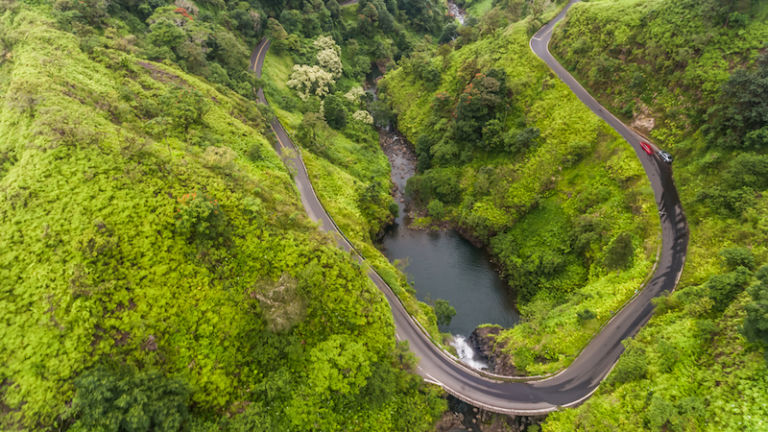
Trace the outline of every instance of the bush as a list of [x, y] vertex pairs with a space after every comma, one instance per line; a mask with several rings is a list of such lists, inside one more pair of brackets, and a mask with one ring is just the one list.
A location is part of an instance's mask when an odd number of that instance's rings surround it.
[[659, 430], [673, 418], [677, 414], [674, 405], [659, 395], [653, 395], [651, 402], [646, 413], [646, 421], [651, 430]]
[[631, 266], [633, 260], [634, 250], [631, 233], [626, 232], [622, 232], [617, 237], [612, 240], [607, 249], [604, 261], [606, 267], [610, 269], [625, 269]]
[[722, 177], [728, 189], [737, 189], [746, 188], [761, 191], [768, 188], [768, 155], [759, 155], [751, 153], [742, 153], [731, 160]]
[[753, 133], [764, 129], [768, 123], [768, 78], [768, 54], [763, 54], [756, 63], [754, 68], [738, 70], [731, 75], [727, 82], [723, 85], [719, 99], [719, 103], [710, 109], [710, 115], [712, 119], [711, 137], [713, 142], [728, 147], [746, 147], [761, 148], [766, 144], [763, 133]]
[[620, 359], [611, 373], [607, 380], [608, 383], [616, 385], [625, 383], [645, 378], [648, 370], [645, 351], [641, 348], [630, 345]]
[[533, 127], [527, 127], [506, 140], [506, 151], [513, 153], [523, 152], [533, 147], [536, 143], [540, 135], [540, 129]]
[[187, 134], [193, 125], [199, 125], [203, 118], [210, 108], [210, 103], [204, 95], [196, 90], [175, 85], [170, 88], [160, 99], [161, 105], [164, 109], [164, 117], [170, 119], [173, 129]]
[[322, 152], [326, 150], [326, 138], [330, 130], [327, 124], [321, 115], [313, 112], [305, 113], [298, 128], [296, 137], [301, 145], [316, 152]]
[[265, 159], [265, 157], [259, 144], [253, 144], [247, 149], [246, 156], [253, 162], [257, 162], [261, 161]]
[[740, 216], [745, 210], [754, 206], [755, 202], [755, 194], [753, 190], [749, 188], [729, 189], [723, 190], [715, 185], [707, 190], [702, 191], [697, 194], [696, 199], [709, 202], [715, 212], [723, 216]]
[[458, 35], [458, 24], [454, 23], [447, 23], [444, 27], [438, 41], [439, 44], [442, 44], [453, 41]]
[[764, 347], [768, 347], [768, 276], [768, 266], [763, 266], [758, 272], [758, 281], [748, 289], [752, 301], [745, 306], [746, 314], [743, 327], [743, 333], [748, 340]]
[[433, 199], [437, 199], [444, 203], [451, 204], [459, 202], [461, 195], [461, 190], [459, 182], [460, 175], [458, 170], [452, 169], [433, 169], [424, 174], [414, 176], [409, 178], [406, 187], [406, 193], [411, 197], [421, 203], [427, 203]]
[[343, 101], [341, 98], [335, 95], [329, 95], [323, 100], [324, 116], [327, 124], [333, 128], [339, 130], [344, 128], [347, 122], [347, 111]]
[[176, 211], [176, 227], [179, 232], [186, 235], [189, 242], [206, 243], [218, 243], [223, 240], [226, 232], [225, 219], [217, 200], [210, 197], [203, 192], [194, 192], [183, 195], [177, 199], [178, 203]]
[[577, 315], [578, 320], [580, 324], [583, 324], [597, 317], [596, 316], [595, 314], [592, 310], [588, 309], [584, 309], [584, 310], [578, 312]]
[[738, 294], [742, 292], [750, 280], [751, 274], [745, 267], [738, 267], [735, 271], [711, 277], [707, 282], [706, 286], [709, 292], [709, 297], [713, 300], [714, 304], [713, 309], [717, 312], [723, 312], [727, 307], [735, 298]]
[[725, 265], [728, 270], [733, 270], [740, 266], [751, 270], [755, 268], [755, 262], [753, 254], [749, 249], [742, 247], [734, 247], [721, 250], [719, 255], [722, 257]]
[[437, 318], [437, 324], [440, 326], [445, 326], [449, 325], [452, 319], [456, 314], [455, 308], [446, 300], [442, 299], [437, 299], [433, 307]]
[[109, 16], [108, 12], [109, 2], [102, 0], [57, 0], [54, 5], [55, 9], [60, 12], [59, 20], [64, 22], [75, 21], [95, 27], [101, 27], [105, 25]]
[[428, 215], [435, 219], [442, 219], [445, 215], [445, 209], [443, 203], [436, 199], [432, 199], [427, 206]]
[[75, 382], [76, 392], [69, 415], [76, 420], [73, 430], [105, 430], [136, 431], [157, 430], [172, 431], [183, 430], [189, 416], [190, 391], [184, 383], [177, 379], [170, 379], [155, 371], [134, 372], [128, 371], [114, 371], [104, 367], [98, 367], [83, 373]]

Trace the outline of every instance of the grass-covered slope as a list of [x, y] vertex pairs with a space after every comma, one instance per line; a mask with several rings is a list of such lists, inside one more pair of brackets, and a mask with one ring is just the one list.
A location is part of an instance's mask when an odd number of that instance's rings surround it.
[[87, 41], [60, 29], [48, 7], [6, 4], [0, 6], [0, 320], [0, 429], [7, 430], [221, 430], [425, 430], [444, 406], [407, 369], [407, 356], [396, 350], [389, 307], [358, 265], [306, 219], [290, 176], [265, 137], [266, 123], [253, 102], [182, 71], [173, 62], [155, 63], [138, 56], [131, 43], [142, 43], [143, 33], [134, 35], [116, 19], [107, 17], [118, 33], [91, 29]]
[[512, 289], [518, 293], [523, 322], [497, 337], [513, 365], [523, 372], [534, 374], [556, 371], [568, 365], [599, 328], [640, 288], [656, 257], [658, 242], [658, 223], [651, 190], [632, 149], [573, 96], [529, 50], [526, 19], [455, 50], [448, 44], [436, 50], [417, 53], [387, 74], [382, 88], [398, 116], [398, 128], [415, 144], [420, 160], [420, 174], [409, 181], [409, 192], [426, 207], [432, 217], [450, 220], [465, 232], [486, 244], [496, 257]]
[[[374, 245], [377, 235], [392, 218], [389, 209], [394, 203], [389, 193], [389, 162], [379, 147], [377, 132], [369, 125], [351, 124], [341, 131], [334, 131], [321, 121], [315, 126], [318, 134], [317, 146], [302, 149], [302, 156], [314, 188], [324, 207], [345, 235], [392, 288], [408, 309], [434, 336], [438, 337], [436, 319], [431, 307], [418, 301], [404, 274], [392, 264]], [[266, 95], [275, 113], [288, 132], [295, 137], [300, 129], [304, 115], [296, 105], [295, 94], [283, 84], [288, 81], [293, 63], [288, 55], [271, 51], [266, 58], [263, 71]]]
[[551, 46], [552, 52], [614, 112], [628, 119], [654, 119], [654, 131], [665, 144], [681, 134], [693, 132], [704, 123], [707, 110], [717, 101], [721, 85], [735, 69], [753, 61], [768, 39], [768, 9], [764, 3], [735, 0], [721, 2], [709, 1], [674, 1], [602, 0], [576, 4], [569, 13], [566, 23], [556, 30]]
[[[372, 267], [385, 279], [407, 308], [439, 342], [440, 337], [434, 313], [430, 306], [418, 301], [404, 274], [390, 262], [373, 244], [384, 227], [392, 221], [397, 207], [390, 194], [390, 167], [386, 156], [379, 147], [378, 134], [371, 121], [386, 125], [389, 113], [387, 107], [362, 90], [363, 79], [378, 66], [391, 63], [395, 57], [407, 52], [419, 36], [417, 19], [396, 14], [401, 21], [395, 23], [397, 32], [389, 33], [383, 19], [373, 24], [362, 19], [355, 11], [371, 9], [372, 3], [345, 6], [341, 11], [339, 25], [341, 35], [336, 34], [341, 73], [328, 87], [328, 93], [320, 96], [312, 94], [302, 98], [297, 90], [288, 85], [295, 67], [301, 64], [317, 64], [317, 38], [306, 37], [296, 32], [272, 44], [263, 66], [263, 79], [265, 94], [273, 111], [301, 150], [314, 189], [324, 206], [341, 230]], [[342, 124], [333, 124], [327, 100], [339, 101]], [[357, 113], [373, 113], [368, 123], [355, 118]]]
[[688, 217], [691, 233], [685, 270], [677, 292], [658, 302], [656, 315], [631, 344], [606, 385], [581, 408], [552, 415], [544, 430], [763, 430], [767, 428], [768, 370], [761, 347], [766, 344], [765, 302], [765, 266], [768, 255], [767, 195], [768, 158], [760, 130], [768, 126], [765, 109], [767, 65], [760, 57], [768, 34], [768, 10], [763, 2], [696, 2], [620, 0], [577, 4], [554, 36], [553, 51], [590, 90], [676, 156], [674, 166], [676, 183]]

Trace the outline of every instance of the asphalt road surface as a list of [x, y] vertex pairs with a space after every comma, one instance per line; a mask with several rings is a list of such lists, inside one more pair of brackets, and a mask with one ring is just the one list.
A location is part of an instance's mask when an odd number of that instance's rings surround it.
[[[514, 415], [540, 415], [565, 407], [578, 405], [590, 396], [613, 367], [624, 349], [621, 341], [636, 334], [650, 318], [653, 312], [652, 298], [675, 287], [682, 271], [688, 242], [687, 225], [673, 180], [671, 167], [654, 156], [646, 154], [638, 145], [642, 138], [602, 107], [549, 53], [548, 46], [554, 25], [564, 17], [573, 0], [556, 18], [542, 28], [530, 41], [531, 48], [588, 107], [612, 126], [635, 150], [653, 187], [659, 211], [662, 230], [662, 246], [655, 273], [640, 293], [612, 318], [584, 349], [569, 367], [554, 376], [544, 377], [500, 377], [474, 370], [460, 363], [457, 359], [436, 346], [417, 322], [407, 313], [402, 304], [382, 278], [371, 269], [368, 275], [385, 296], [391, 307], [396, 327], [397, 340], [408, 340], [411, 351], [419, 358], [417, 372], [427, 381], [443, 387], [447, 392], [466, 402], [493, 412]], [[303, 204], [309, 216], [320, 224], [322, 229], [333, 234], [342, 248], [353, 253], [360, 262], [364, 261], [354, 250], [322, 206], [313, 189], [299, 152], [279, 122], [274, 119], [271, 124], [278, 140], [277, 151], [283, 158], [292, 173]], [[254, 50], [251, 59], [251, 67], [259, 77], [270, 42], [264, 40]], [[268, 103], [260, 89], [258, 97], [262, 103]]]

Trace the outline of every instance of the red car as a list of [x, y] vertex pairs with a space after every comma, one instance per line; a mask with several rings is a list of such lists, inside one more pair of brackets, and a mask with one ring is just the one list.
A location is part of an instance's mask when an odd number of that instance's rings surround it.
[[653, 153], [653, 150], [650, 145], [646, 142], [641, 140], [640, 145], [645, 152], [650, 155], [654, 154]]

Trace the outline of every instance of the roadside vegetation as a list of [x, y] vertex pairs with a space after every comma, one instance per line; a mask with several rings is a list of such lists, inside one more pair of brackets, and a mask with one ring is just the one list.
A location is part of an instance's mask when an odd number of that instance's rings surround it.
[[[433, 308], [417, 299], [403, 272], [391, 263], [374, 245], [385, 227], [393, 221], [398, 208], [390, 193], [390, 167], [386, 156], [380, 149], [375, 125], [386, 126], [391, 120], [390, 108], [374, 98], [372, 93], [363, 89], [363, 83], [379, 75], [405, 54], [426, 43], [420, 38], [438, 35], [446, 16], [438, 11], [443, 7], [434, 1], [385, 4], [376, 2], [361, 2], [341, 8], [334, 26], [328, 31], [309, 32], [302, 28], [273, 26], [270, 34], [273, 42], [263, 67], [264, 90], [272, 109], [299, 146], [314, 188], [323, 205], [356, 248], [390, 285], [412, 315], [420, 321], [437, 342], [441, 341]], [[432, 10], [427, 16], [420, 11]]]
[[543, 430], [762, 430], [768, 428], [768, 368], [766, 364], [766, 276], [768, 257], [768, 210], [767, 99], [768, 60], [765, 42], [768, 38], [768, 8], [764, 2], [720, 1], [595, 1], [575, 5], [568, 18], [555, 32], [551, 49], [571, 72], [609, 107], [652, 138], [653, 142], [675, 154], [675, 178], [691, 229], [689, 252], [678, 291], [657, 301], [656, 315], [632, 342], [605, 385], [580, 408], [552, 414]]
[[[529, 5], [516, 11], [499, 8], [470, 24], [454, 41], [436, 46], [423, 46], [401, 61], [398, 68], [388, 73], [380, 87], [396, 115], [399, 128], [416, 147], [419, 173], [408, 181], [408, 193], [433, 221], [449, 221], [467, 236], [487, 246], [500, 265], [511, 290], [517, 294], [522, 323], [496, 336], [498, 354], [507, 358], [521, 374], [540, 374], [558, 371], [569, 364], [597, 331], [638, 290], [654, 265], [659, 244], [659, 223], [651, 189], [633, 150], [584, 106], [535, 56], [528, 47], [531, 23], [557, 12], [557, 7], [539, 10]], [[493, 30], [500, 21], [510, 23]]]
[[[424, 223], [446, 222], [490, 249], [519, 300], [522, 323], [497, 335], [497, 351], [521, 373], [544, 374], [565, 368], [598, 330], [641, 287], [657, 256], [659, 223], [650, 187], [632, 149], [593, 114], [529, 51], [527, 38], [566, 3], [535, 0], [468, 0], [458, 3], [472, 13], [463, 27], [449, 21], [438, 0], [367, 0], [342, 8], [337, 1], [149, 1], [59, 0], [30, 2], [0, 1], [0, 374], [0, 430], [429, 430], [446, 407], [440, 391], [413, 375], [414, 360], [404, 345], [396, 344], [389, 306], [359, 264], [308, 221], [288, 171], [275, 153], [268, 120], [276, 114], [300, 146], [317, 194], [345, 234], [432, 334], [456, 312], [443, 301], [433, 307], [416, 301], [403, 273], [372, 246], [397, 209], [389, 194], [389, 167], [372, 126], [396, 121], [419, 155], [419, 173], [408, 183], [408, 192], [425, 213]], [[692, 230], [688, 258], [679, 290], [656, 301], [656, 315], [634, 340], [598, 392], [581, 407], [551, 414], [543, 430], [762, 430], [768, 428], [768, 222], [768, 85], [768, 6], [755, 0], [595, 0], [577, 5], [555, 34], [552, 51], [603, 103], [676, 156], [675, 177]], [[273, 41], [261, 81], [247, 71], [252, 48], [266, 35]], [[360, 83], [384, 72], [378, 101]], [[272, 109], [257, 105], [255, 90], [263, 85]]]
[[[405, 346], [396, 345], [389, 305], [356, 262], [307, 219], [289, 174], [271, 147], [267, 110], [254, 104], [257, 80], [246, 73], [251, 48], [264, 32], [268, 15], [281, 16], [292, 6], [281, 2], [223, 4], [214, 2], [94, 2], [0, 2], [0, 281], [0, 430], [428, 430], [446, 407], [438, 392], [410, 372], [414, 363]], [[295, 14], [311, 24], [326, 8]]]

